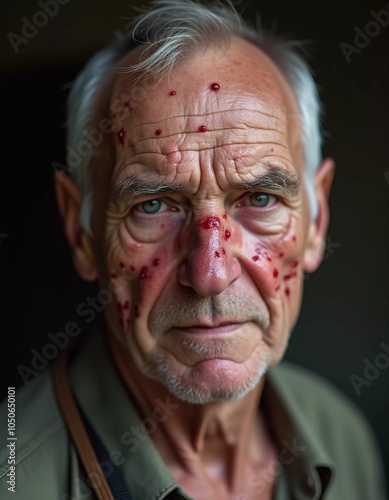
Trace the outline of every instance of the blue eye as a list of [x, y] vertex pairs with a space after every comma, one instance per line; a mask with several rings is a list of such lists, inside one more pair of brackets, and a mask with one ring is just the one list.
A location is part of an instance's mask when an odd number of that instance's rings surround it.
[[160, 211], [160, 210], [162, 206], [162, 202], [158, 200], [154, 199], [140, 203], [138, 206], [140, 210], [141, 211], [148, 214], [154, 214]]
[[268, 207], [266, 206], [273, 205], [276, 201], [276, 199], [273, 195], [265, 193], [255, 193], [251, 195], [250, 195], [249, 199], [251, 205], [256, 207], [263, 208]]

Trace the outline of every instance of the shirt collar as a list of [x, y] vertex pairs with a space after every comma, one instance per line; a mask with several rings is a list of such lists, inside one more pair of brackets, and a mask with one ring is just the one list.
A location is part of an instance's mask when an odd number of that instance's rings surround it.
[[[296, 394], [290, 390], [290, 385], [286, 383], [288, 374], [284, 372], [284, 368], [288, 363], [282, 361], [281, 366], [277, 366], [269, 370], [261, 400], [261, 404], [267, 419], [269, 427], [279, 447], [279, 460], [282, 466], [285, 466], [289, 479], [289, 483], [295, 497], [300, 499], [318, 500], [322, 498], [330, 482], [334, 469], [334, 465], [320, 439], [313, 419], [308, 417], [302, 408], [307, 406], [300, 404]], [[304, 387], [298, 387], [298, 394], [304, 399]]]

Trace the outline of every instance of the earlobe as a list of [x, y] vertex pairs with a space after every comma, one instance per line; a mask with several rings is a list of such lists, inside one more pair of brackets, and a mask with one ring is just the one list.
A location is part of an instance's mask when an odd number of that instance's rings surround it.
[[68, 175], [61, 172], [57, 172], [54, 177], [55, 189], [58, 207], [64, 224], [65, 234], [70, 246], [72, 253], [74, 265], [77, 271], [82, 278], [87, 281], [92, 281], [96, 280], [98, 275], [90, 236], [83, 229], [79, 222], [80, 211], [82, 203], [82, 191]]
[[329, 215], [328, 200], [334, 175], [335, 164], [333, 159], [329, 158], [325, 158], [322, 162], [315, 176], [315, 190], [318, 206], [317, 215], [315, 219], [310, 221], [309, 225], [303, 262], [304, 271], [309, 273], [314, 271], [319, 267], [324, 255], [327, 230], [329, 222]]

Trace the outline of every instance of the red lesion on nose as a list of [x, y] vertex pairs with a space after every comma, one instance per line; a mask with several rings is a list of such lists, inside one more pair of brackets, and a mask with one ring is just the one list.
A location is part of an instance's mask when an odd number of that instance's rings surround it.
[[197, 225], [203, 229], [207, 229], [206, 230], [215, 228], [220, 229], [221, 225], [221, 222], [219, 217], [215, 216], [207, 216], [202, 218], [197, 221]]

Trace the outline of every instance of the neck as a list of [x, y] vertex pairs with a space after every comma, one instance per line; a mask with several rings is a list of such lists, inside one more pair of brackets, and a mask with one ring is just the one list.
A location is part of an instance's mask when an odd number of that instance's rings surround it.
[[[164, 461], [178, 482], [181, 477], [187, 475], [203, 481], [205, 475], [210, 474], [229, 483], [228, 489], [239, 490], [249, 474], [253, 464], [260, 466], [269, 456], [271, 445], [267, 430], [258, 408], [263, 389], [264, 379], [250, 393], [238, 400], [197, 405], [190, 404], [177, 399], [160, 383], [143, 375], [135, 368], [128, 353], [113, 335], [109, 333], [109, 340], [114, 360], [125, 383], [131, 394], [143, 419], [148, 418], [159, 421], [151, 436]], [[156, 416], [155, 409], [161, 399], [170, 408], [167, 412], [167, 417]]]

